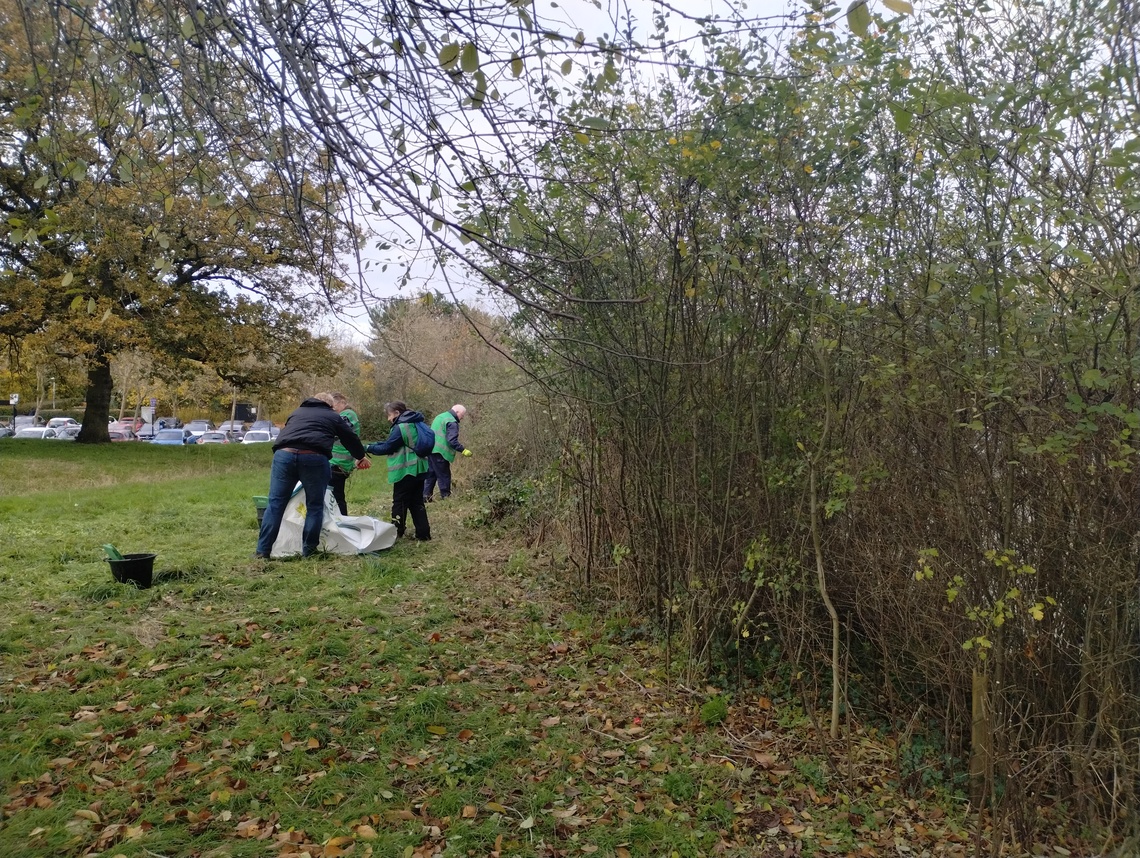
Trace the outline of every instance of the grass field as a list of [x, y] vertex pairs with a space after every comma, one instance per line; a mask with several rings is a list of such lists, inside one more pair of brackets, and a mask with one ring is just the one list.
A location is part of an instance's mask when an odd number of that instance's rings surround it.
[[[903, 782], [894, 739], [861, 729], [830, 764], [800, 712], [760, 692], [723, 697], [714, 689], [671, 688], [652, 640], [620, 616], [593, 618], [569, 607], [570, 592], [547, 560], [499, 533], [468, 526], [479, 499], [469, 495], [429, 507], [435, 539], [426, 545], [404, 540], [383, 555], [255, 563], [256, 517], [251, 497], [267, 490], [270, 447], [171, 448], [0, 441], [0, 577], [6, 604], [0, 627], [0, 768], [5, 790], [0, 827], [0, 856], [395, 856], [755, 856], [896, 854], [899, 842], [916, 855], [966, 855], [971, 836], [958, 805]], [[111, 542], [124, 551], [156, 551], [156, 585], [144, 591], [113, 582], [99, 546]], [[349, 480], [350, 512], [385, 515], [390, 497], [380, 467]]]

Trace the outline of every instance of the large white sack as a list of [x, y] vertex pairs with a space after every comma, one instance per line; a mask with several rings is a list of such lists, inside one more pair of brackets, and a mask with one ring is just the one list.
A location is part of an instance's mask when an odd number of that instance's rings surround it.
[[[325, 493], [324, 514], [319, 549], [332, 553], [343, 554], [367, 553], [389, 548], [395, 543], [397, 536], [395, 525], [367, 516], [341, 516], [331, 489]], [[285, 509], [279, 534], [270, 555], [275, 558], [297, 555], [302, 553], [302, 542], [305, 513], [305, 494], [302, 485], [298, 482]]]

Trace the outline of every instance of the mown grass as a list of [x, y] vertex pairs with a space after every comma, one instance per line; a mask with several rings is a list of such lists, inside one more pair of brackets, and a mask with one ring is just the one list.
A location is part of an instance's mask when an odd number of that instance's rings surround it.
[[[959, 813], [898, 793], [888, 743], [860, 734], [841, 775], [820, 756], [802, 717], [760, 695], [736, 695], [712, 725], [700, 713], [712, 694], [670, 688], [653, 643], [569, 607], [565, 583], [552, 580], [546, 561], [504, 535], [464, 526], [476, 505], [461, 498], [429, 507], [435, 539], [426, 545], [402, 541], [383, 555], [265, 563], [249, 560], [257, 534], [253, 497], [267, 489], [269, 448], [186, 449], [120, 445], [95, 449], [49, 442], [0, 442], [0, 581], [7, 599], [0, 625], [0, 770], [5, 790], [0, 828], [1, 856], [256, 856], [297, 854], [403, 856], [767, 856], [805, 854], [874, 855], [905, 841], [918, 854], [965, 855], [969, 836]], [[125, 551], [156, 551], [156, 585], [147, 591], [113, 583], [99, 547], [110, 541]], [[350, 511], [385, 516], [391, 497], [378, 468], [349, 481]]]

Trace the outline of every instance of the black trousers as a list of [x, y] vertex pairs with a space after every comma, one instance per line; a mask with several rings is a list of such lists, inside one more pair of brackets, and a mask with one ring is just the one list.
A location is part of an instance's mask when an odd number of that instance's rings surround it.
[[346, 483], [350, 475], [334, 465], [331, 469], [331, 475], [329, 485], [332, 490], [333, 495], [342, 516], [347, 516]]
[[431, 539], [430, 527], [423, 496], [425, 475], [408, 475], [393, 484], [392, 523], [396, 526], [398, 537], [405, 534], [407, 513], [410, 513], [414, 527], [415, 538], [426, 541]]
[[431, 470], [426, 476], [424, 487], [424, 497], [426, 501], [432, 497], [435, 486], [438, 484], [441, 499], [448, 498], [451, 493], [451, 484], [452, 480], [451, 469], [451, 464], [441, 453], [432, 452], [428, 459]]

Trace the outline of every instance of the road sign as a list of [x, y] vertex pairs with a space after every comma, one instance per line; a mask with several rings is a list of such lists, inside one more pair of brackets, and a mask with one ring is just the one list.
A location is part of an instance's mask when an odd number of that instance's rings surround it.
[[9, 404], [14, 406], [18, 404], [20, 398], [18, 393], [11, 393], [10, 396]]

